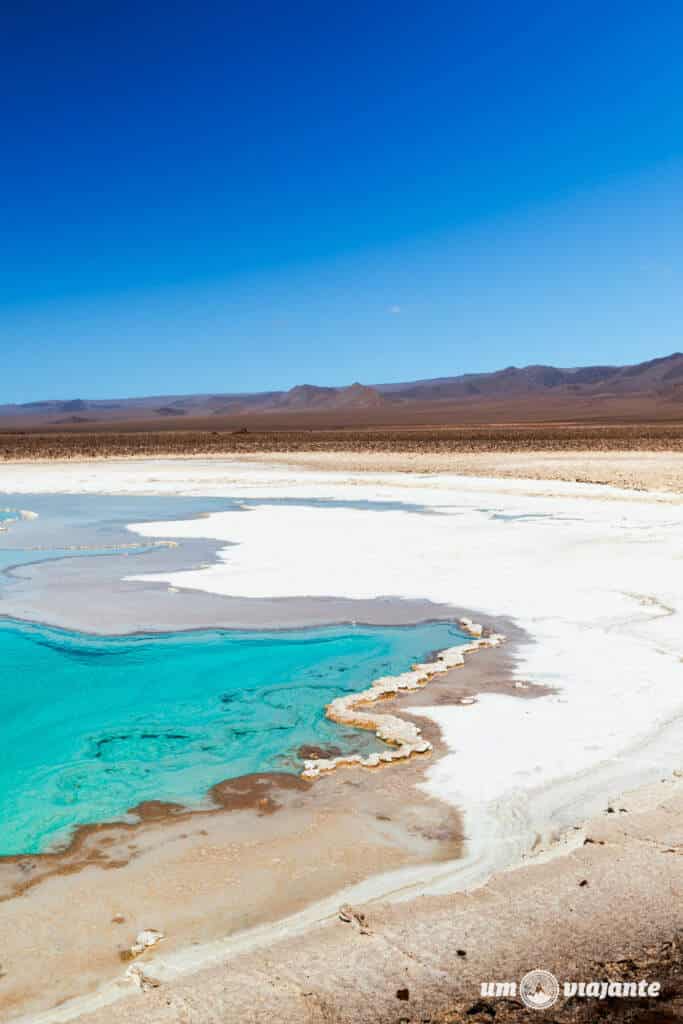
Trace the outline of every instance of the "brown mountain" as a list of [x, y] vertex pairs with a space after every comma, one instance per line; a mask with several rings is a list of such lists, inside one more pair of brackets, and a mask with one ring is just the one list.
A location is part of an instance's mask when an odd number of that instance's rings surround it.
[[598, 365], [564, 369], [547, 365], [511, 366], [498, 371], [369, 386], [356, 383], [342, 388], [300, 384], [287, 391], [174, 396], [160, 395], [143, 398], [107, 400], [44, 400], [21, 405], [0, 405], [0, 430], [111, 429], [139, 430], [198, 429], [286, 429], [335, 427], [445, 425], [475, 423], [546, 422], [606, 422], [683, 421], [683, 352], [632, 365], [622, 366]]
[[300, 385], [296, 386], [281, 396], [277, 402], [277, 408], [309, 410], [314, 409], [330, 409], [375, 408], [384, 405], [386, 400], [380, 392], [375, 388], [355, 383], [348, 387], [337, 388], [308, 385]]
[[645, 394], [677, 397], [683, 382], [683, 353], [674, 353], [668, 356], [629, 366], [607, 366], [601, 365], [563, 369], [545, 365], [533, 365], [521, 368], [513, 366], [490, 373], [470, 374], [405, 383], [380, 385], [378, 390], [386, 395], [394, 395], [402, 399], [429, 400], [513, 397], [547, 394], [553, 392], [588, 396]]

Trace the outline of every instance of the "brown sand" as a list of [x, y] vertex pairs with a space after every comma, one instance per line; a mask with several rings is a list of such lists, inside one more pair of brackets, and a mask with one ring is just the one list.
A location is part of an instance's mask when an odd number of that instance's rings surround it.
[[[82, 1024], [205, 1024], [236, 1021], [269, 1024], [366, 1024], [392, 1022], [447, 1024], [464, 1021], [574, 1021], [623, 1020], [667, 1024], [683, 1018], [683, 782], [672, 778], [621, 799], [577, 833], [580, 845], [571, 853], [497, 876], [473, 893], [417, 898], [408, 903], [370, 903], [341, 919], [337, 914], [309, 932], [230, 959], [224, 964], [149, 989], [82, 1018]], [[481, 981], [519, 979], [526, 971], [539, 967], [554, 971], [561, 980], [644, 980], [661, 982], [662, 994], [657, 1000], [560, 1000], [548, 1015], [524, 1010], [519, 1001], [480, 997]], [[154, 985], [154, 954], [144, 954], [139, 965]]]
[[70, 863], [0, 906], [0, 944], [4, 976], [0, 979], [0, 1019], [7, 1020], [18, 1014], [34, 1014], [64, 1000], [93, 991], [104, 981], [122, 977], [126, 966], [120, 959], [142, 929], [155, 927], [166, 932], [165, 953], [208, 942], [255, 925], [285, 917], [370, 875], [408, 865], [458, 857], [462, 835], [458, 813], [437, 802], [408, 796], [409, 776], [414, 784], [422, 769], [417, 762], [401, 771], [342, 773], [301, 789], [273, 790], [271, 798], [277, 805], [257, 810], [161, 817], [129, 830], [114, 826], [90, 834], [85, 841], [91, 855], [75, 867]]
[[250, 424], [248, 431], [226, 429], [214, 420], [182, 421], [180, 428], [160, 430], [149, 423], [121, 425], [116, 431], [104, 424], [98, 430], [37, 433], [28, 429], [0, 434], [0, 461], [85, 460], [111, 458], [175, 457], [238, 458], [252, 454], [267, 456], [274, 453], [286, 458], [301, 454], [378, 456], [386, 454], [423, 460], [436, 456], [438, 462], [462, 455], [547, 455], [585, 452], [600, 455], [631, 453], [683, 453], [683, 405], [677, 404], [677, 422], [653, 421], [652, 416], [603, 421], [595, 417], [583, 422], [561, 419], [543, 423], [533, 416], [524, 421], [514, 414], [488, 421], [481, 408], [477, 424], [456, 417], [449, 426], [428, 417], [401, 424], [372, 425], [359, 423], [356, 411], [345, 424], [335, 416], [296, 418], [288, 425], [271, 420]]

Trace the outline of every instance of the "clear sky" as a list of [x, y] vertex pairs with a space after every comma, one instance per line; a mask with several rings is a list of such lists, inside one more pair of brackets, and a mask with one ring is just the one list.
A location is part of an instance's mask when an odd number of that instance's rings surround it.
[[561, 365], [636, 361], [683, 348], [683, 5], [679, 2], [413, 2], [374, 0], [341, 4], [298, 2], [34, 2], [27, 0], [0, 13], [1, 140], [0, 241], [0, 401], [269, 389], [302, 384], [376, 383], [543, 362]]

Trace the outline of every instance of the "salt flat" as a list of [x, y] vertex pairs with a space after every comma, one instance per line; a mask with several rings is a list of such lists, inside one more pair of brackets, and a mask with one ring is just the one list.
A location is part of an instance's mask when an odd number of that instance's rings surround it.
[[[415, 711], [438, 723], [452, 752], [430, 768], [426, 789], [466, 810], [477, 877], [526, 852], [533, 837], [569, 823], [581, 811], [594, 811], [623, 787], [649, 781], [677, 764], [683, 731], [683, 565], [683, 505], [677, 496], [566, 482], [429, 475], [304, 471], [286, 467], [225, 462], [168, 460], [132, 462], [5, 467], [3, 485], [12, 490], [204, 495], [274, 499], [247, 512], [226, 511], [179, 523], [131, 524], [131, 530], [142, 536], [204, 538], [224, 543], [217, 563], [202, 569], [147, 576], [175, 588], [248, 598], [280, 597], [411, 598], [476, 609], [488, 623], [503, 615], [513, 619], [527, 635], [517, 648], [513, 677], [520, 689], [532, 682], [555, 690], [533, 703], [498, 694], [483, 694], [468, 707], [425, 707]], [[357, 505], [364, 502], [395, 503], [380, 515]]]

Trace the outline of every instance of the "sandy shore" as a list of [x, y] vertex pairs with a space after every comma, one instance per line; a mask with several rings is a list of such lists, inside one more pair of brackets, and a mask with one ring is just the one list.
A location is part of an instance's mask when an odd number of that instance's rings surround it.
[[266, 453], [240, 456], [245, 461], [264, 464], [286, 464], [321, 470], [355, 472], [390, 472], [435, 474], [444, 473], [470, 476], [564, 481], [603, 484], [635, 490], [653, 490], [683, 493], [683, 453], [676, 451], [620, 451], [488, 452], [446, 452], [442, 453], [366, 452], [324, 452]]
[[[515, 980], [537, 966], [554, 972], [560, 981], [657, 980], [662, 988], [659, 998], [632, 1000], [560, 999], [549, 1015], [553, 1021], [627, 1020], [671, 1024], [683, 1016], [683, 830], [683, 785], [680, 778], [670, 778], [643, 790], [625, 795], [576, 829], [573, 849], [559, 856], [539, 852], [533, 864], [500, 874], [472, 893], [417, 897], [407, 902], [367, 901], [352, 908], [358, 916], [340, 915], [330, 902], [315, 916], [216, 946], [191, 950], [178, 956], [146, 954], [142, 959], [144, 992], [81, 1017], [83, 1024], [164, 1024], [168, 1022], [279, 1021], [313, 1024], [403, 1021], [451, 1024], [455, 1021], [529, 1021], [549, 1018], [524, 1009], [519, 999], [481, 998], [481, 982]], [[32, 1019], [37, 1024], [67, 1019], [51, 1015]]]
[[[510, 646], [476, 653], [464, 669], [386, 707], [416, 722], [435, 746], [434, 756], [375, 771], [342, 769], [306, 788], [272, 795], [276, 804], [194, 818], [147, 820], [134, 834], [97, 831], [95, 857], [47, 877], [2, 905], [4, 1018], [58, 1024], [106, 1004], [85, 1020], [197, 1023], [232, 1020], [301, 1022], [491, 1020], [478, 995], [480, 981], [512, 979], [534, 966], [589, 980], [641, 970], [666, 981], [669, 1007], [679, 998], [681, 908], [681, 750], [683, 737], [680, 544], [682, 512], [677, 462], [588, 461], [593, 483], [576, 483], [577, 460], [521, 468], [517, 455], [484, 469], [490, 479], [444, 474], [422, 461], [418, 474], [388, 460], [302, 471], [288, 463], [152, 462], [70, 465], [67, 477], [57, 467], [7, 466], [7, 490], [258, 496], [264, 502], [246, 514], [216, 512], [203, 522], [131, 524], [142, 537], [204, 538], [222, 549], [214, 565], [131, 577], [126, 585], [173, 587], [186, 601], [194, 594], [226, 599], [373, 602], [390, 596], [476, 610], [476, 618], [510, 636]], [[148, 980], [132, 997], [119, 956], [141, 927], [161, 927], [169, 938], [138, 962]], [[598, 1020], [593, 1007], [571, 1005], [554, 1010], [557, 1020]], [[519, 1007], [497, 1000], [495, 1019], [514, 1019]], [[350, 902], [362, 917], [339, 920], [341, 902]], [[627, 463], [630, 489], [614, 487]], [[34, 964], [39, 956], [43, 981], [37, 992]], [[645, 477], [657, 491], [641, 492]]]

